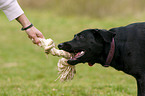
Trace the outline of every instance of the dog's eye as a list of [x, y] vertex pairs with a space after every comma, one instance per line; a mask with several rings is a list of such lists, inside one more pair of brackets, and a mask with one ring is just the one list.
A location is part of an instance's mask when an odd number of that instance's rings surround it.
[[82, 35], [74, 35], [74, 39], [79, 40], [79, 39], [83, 39], [85, 37]]

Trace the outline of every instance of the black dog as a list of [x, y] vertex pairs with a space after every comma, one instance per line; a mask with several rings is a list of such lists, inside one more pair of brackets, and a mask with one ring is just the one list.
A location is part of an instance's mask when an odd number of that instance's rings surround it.
[[67, 61], [69, 64], [74, 65], [78, 63], [84, 63], [88, 61], [89, 65], [93, 65], [95, 63], [99, 63], [103, 66], [108, 67], [106, 66], [111, 66], [118, 70], [120, 70], [135, 77], [137, 81], [138, 91], [138, 96], [145, 96], [145, 23], [135, 23], [127, 26], [115, 28], [113, 28], [109, 30], [91, 29], [85, 30], [75, 35], [73, 40], [59, 44], [58, 48], [75, 54], [75, 56]]

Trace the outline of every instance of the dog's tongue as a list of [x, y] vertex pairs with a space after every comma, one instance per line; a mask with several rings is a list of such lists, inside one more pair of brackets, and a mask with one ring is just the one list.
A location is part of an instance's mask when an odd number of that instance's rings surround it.
[[78, 52], [75, 56], [76, 57], [80, 55], [81, 53], [82, 52]]
[[88, 63], [89, 66], [92, 66], [95, 65], [89, 62]]

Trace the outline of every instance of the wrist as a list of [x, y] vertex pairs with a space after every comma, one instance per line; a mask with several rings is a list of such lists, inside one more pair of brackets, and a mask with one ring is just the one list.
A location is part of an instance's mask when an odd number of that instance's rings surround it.
[[29, 23], [25, 22], [26, 23], [23, 22], [22, 28], [25, 28], [31, 25], [33, 23], [27, 22]]
[[21, 31], [26, 30], [30, 28], [33, 27], [33, 24], [32, 23], [26, 27], [22, 27], [21, 30], [23, 30]]

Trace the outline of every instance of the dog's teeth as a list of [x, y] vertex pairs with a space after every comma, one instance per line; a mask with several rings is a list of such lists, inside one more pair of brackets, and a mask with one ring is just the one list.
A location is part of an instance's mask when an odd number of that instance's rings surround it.
[[84, 51], [81, 51], [81, 55], [84, 54]]

